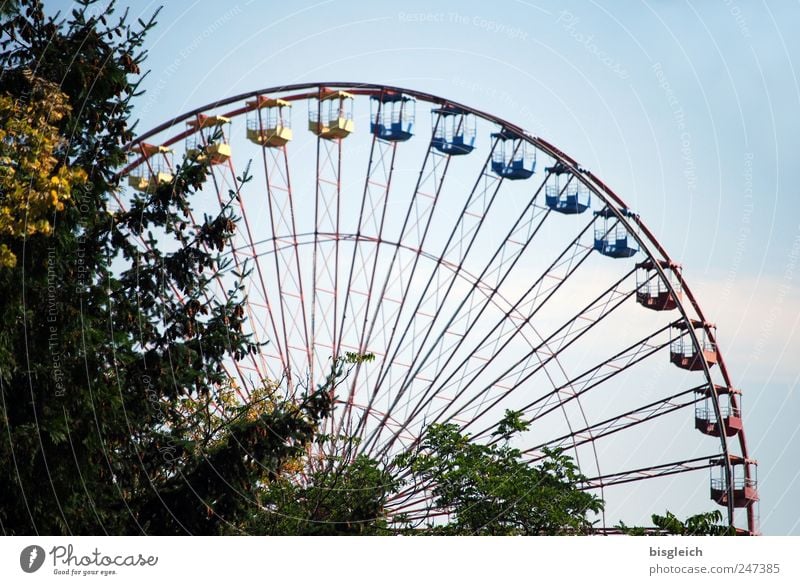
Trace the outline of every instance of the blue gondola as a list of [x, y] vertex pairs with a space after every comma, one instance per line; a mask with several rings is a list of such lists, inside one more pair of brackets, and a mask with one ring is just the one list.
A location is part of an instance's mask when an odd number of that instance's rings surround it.
[[475, 146], [476, 128], [475, 117], [467, 111], [451, 106], [432, 110], [433, 123], [433, 132], [432, 145], [436, 150], [449, 155], [459, 155], [468, 154], [473, 151]]
[[498, 141], [493, 151], [491, 164], [493, 172], [503, 178], [517, 180], [530, 178], [534, 173], [536, 161], [536, 149], [530, 144], [515, 134], [505, 130], [492, 134], [492, 138]]
[[386, 91], [377, 96], [372, 96], [370, 101], [371, 117], [370, 131], [385, 141], [406, 141], [413, 136], [416, 100], [412, 97], [395, 92]]
[[[579, 214], [589, 209], [591, 202], [591, 193], [585, 185], [575, 178], [572, 171], [565, 165], [557, 161], [553, 166], [545, 169], [551, 176], [545, 188], [545, 198], [546, 204], [550, 209], [563, 214]], [[561, 175], [569, 175], [566, 181], [562, 180]]]
[[[602, 210], [595, 212], [595, 226], [594, 249], [606, 256], [614, 258], [626, 258], [634, 256], [639, 250], [637, 241], [627, 231], [624, 225], [620, 223], [617, 216], [607, 207]], [[619, 210], [624, 217], [633, 217], [633, 213], [624, 208]]]

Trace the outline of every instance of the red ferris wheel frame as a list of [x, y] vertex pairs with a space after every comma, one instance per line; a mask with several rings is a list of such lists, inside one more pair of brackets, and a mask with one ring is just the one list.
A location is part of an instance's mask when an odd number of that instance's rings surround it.
[[[195, 134], [211, 111], [220, 111], [229, 106], [236, 106], [218, 116], [225, 119], [241, 116], [258, 109], [263, 96], [278, 96], [286, 103], [316, 99], [319, 108], [320, 98], [334, 92], [355, 96], [406, 96], [435, 106], [442, 112], [461, 112], [498, 125], [504, 134], [532, 147], [551, 158], [603, 203], [605, 216], [624, 228], [648, 259], [638, 266], [646, 266], [661, 283], [680, 318], [670, 326], [682, 330], [696, 352], [687, 363], [676, 365], [703, 372], [705, 384], [672, 396], [668, 400], [693, 392], [704, 392], [712, 404], [715, 426], [704, 431], [719, 437], [721, 453], [712, 457], [698, 457], [592, 478], [592, 486], [597, 488], [710, 467], [719, 467], [723, 474], [723, 482], [712, 487], [712, 497], [727, 508], [729, 525], [734, 525], [734, 508], [747, 508], [747, 534], [757, 534], [755, 480], [744, 431], [740, 424], [736, 429], [727, 428], [730, 420], [721, 409], [720, 396], [727, 393], [732, 411], [740, 412], [739, 399], [716, 341], [714, 327], [707, 322], [705, 315], [678, 267], [640, 217], [630, 211], [625, 201], [591, 172], [583, 168], [567, 154], [543, 139], [529, 134], [522, 128], [488, 113], [431, 94], [393, 86], [346, 82], [304, 83], [255, 90], [220, 100], [177, 116], [141, 135], [126, 148], [139, 156], [121, 172], [124, 176], [145, 164], [150, 169], [153, 150], [145, 141], [189, 121], [193, 125], [163, 141], [160, 147], [168, 147]], [[666, 401], [661, 400], [594, 425], [582, 431], [609, 434], [663, 414]], [[328, 156], [332, 162], [338, 160], [336, 152], [346, 134], [323, 136], [319, 127], [318, 149], [329, 149]], [[331, 197], [338, 196], [338, 177], [335, 168], [329, 182], [333, 185]], [[711, 372], [712, 365], [718, 365], [723, 384], [714, 384]], [[735, 465], [742, 465], [744, 484], [736, 484], [734, 474]], [[741, 455], [733, 455], [730, 451], [729, 437], [736, 437]], [[641, 419], [620, 427], [619, 420], [625, 416]], [[331, 223], [330, 237], [339, 238], [337, 224]], [[385, 412], [381, 424], [391, 424], [390, 413]], [[374, 132], [373, 143], [388, 140]], [[422, 254], [421, 244], [413, 242], [410, 247]], [[280, 327], [274, 326], [275, 335], [288, 335]], [[393, 158], [396, 142], [392, 142], [387, 154]], [[701, 350], [709, 344], [713, 349], [713, 356]], [[334, 322], [333, 339], [341, 335]], [[457, 153], [449, 153], [443, 162], [445, 170], [450, 156]], [[320, 173], [325, 171], [317, 167], [318, 190]], [[334, 289], [339, 278], [331, 276]], [[390, 176], [383, 188], [388, 190], [391, 180]], [[381, 415], [368, 406], [374, 416]], [[317, 234], [312, 245], [317, 246]], [[314, 363], [309, 354], [309, 365]]]

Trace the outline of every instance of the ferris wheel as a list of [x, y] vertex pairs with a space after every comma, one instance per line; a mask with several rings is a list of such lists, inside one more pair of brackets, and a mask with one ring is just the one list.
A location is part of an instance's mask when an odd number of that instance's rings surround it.
[[[289, 391], [322, 381], [339, 356], [373, 354], [374, 362], [357, 362], [342, 386], [329, 425], [330, 437], [356, 437], [358, 452], [385, 459], [417, 444], [433, 423], [454, 423], [473, 440], [491, 442], [493, 430], [507, 409], [520, 411], [530, 427], [516, 441], [531, 464], [541, 459], [545, 448], [561, 448], [574, 458], [588, 482], [580, 487], [602, 496], [606, 504], [599, 530], [610, 531], [615, 522], [646, 523], [650, 513], [668, 510], [706, 511], [710, 500], [726, 510], [728, 522], [743, 533], [757, 533], [756, 463], [749, 456], [742, 420], [740, 391], [731, 382], [715, 334], [676, 264], [634, 211], [595, 175], [552, 144], [490, 114], [433, 95], [397, 87], [350, 83], [309, 83], [252, 91], [193, 110], [141, 135], [130, 147], [132, 161], [126, 170], [128, 189], [146, 192], [173, 178], [175, 150], [198, 153], [211, 163], [211, 178], [195, 200], [195, 213], [219, 211], [221, 205], [232, 205], [240, 219], [230, 255], [236, 267], [251, 266], [246, 282], [248, 327], [264, 351], [231, 364], [231, 371], [246, 392], [266, 380], [280, 380]], [[415, 520], [434, 513], [426, 490], [399, 493], [388, 507]]]

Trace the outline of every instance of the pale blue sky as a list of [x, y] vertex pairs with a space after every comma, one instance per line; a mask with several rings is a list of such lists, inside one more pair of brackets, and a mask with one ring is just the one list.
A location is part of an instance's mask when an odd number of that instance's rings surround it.
[[[800, 164], [800, 82], [798, 76], [800, 1], [746, 2], [742, 0], [565, 2], [561, 1], [359, 2], [355, 0], [252, 2], [167, 2], [148, 43], [150, 72], [136, 110], [142, 131], [192, 108], [248, 90], [305, 81], [355, 81], [399, 85], [444, 96], [503, 117], [550, 141], [592, 170], [638, 211], [673, 258], [679, 260], [708, 317], [718, 325], [718, 336], [735, 384], [744, 391], [745, 425], [751, 450], [760, 463], [761, 525], [765, 534], [800, 534], [800, 424], [797, 357], [800, 353], [800, 266]], [[134, 9], [147, 16], [157, 5], [136, 2]], [[53, 7], [69, 3], [52, 0]]]

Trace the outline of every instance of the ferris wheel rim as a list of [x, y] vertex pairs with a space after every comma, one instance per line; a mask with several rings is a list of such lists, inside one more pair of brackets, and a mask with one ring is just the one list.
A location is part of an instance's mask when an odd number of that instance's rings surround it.
[[[458, 108], [487, 122], [495, 124], [565, 165], [573, 172], [574, 177], [588, 188], [592, 194], [599, 198], [616, 219], [638, 243], [640, 250], [652, 264], [674, 298], [687, 334], [696, 347], [702, 347], [692, 322], [699, 320], [703, 325], [703, 331], [716, 348], [719, 372], [726, 387], [732, 391], [734, 387], [712, 326], [708, 328], [704, 312], [681, 271], [671, 272], [677, 280], [677, 289], [665, 272], [662, 262], [668, 266], [677, 265], [639, 215], [629, 213], [628, 205], [620, 196], [588, 170], [582, 168], [577, 161], [547, 141], [500, 117], [436, 95], [407, 88], [382, 84], [350, 82], [307, 82], [253, 90], [210, 103], [185, 112], [140, 135], [124, 147], [127, 152], [134, 152], [137, 145], [142, 144], [149, 138], [173, 128], [206, 112], [215, 111], [260, 95], [283, 94], [287, 92], [305, 92], [281, 98], [290, 101], [297, 101], [313, 97], [325, 89], [349, 90], [358, 95], [374, 95], [378, 92], [397, 92], [437, 106]], [[726, 434], [722, 431], [719, 438], [724, 462], [723, 466], [730, 492], [728, 499], [729, 524], [733, 525], [733, 502], [732, 459]], [[717, 420], [722, 420], [720, 400], [712, 377], [710, 364], [702, 357], [702, 368], [710, 393], [711, 401]], [[745, 432], [743, 427], [737, 434], [739, 449], [745, 461], [750, 461]], [[163, 145], [168, 146], [192, 134], [195, 130], [186, 130], [168, 139]], [[222, 114], [233, 118], [244, 114], [251, 109], [246, 106]], [[126, 166], [119, 175], [124, 176], [141, 163], [141, 159]], [[747, 507], [750, 532], [755, 530], [751, 507]], [[730, 394], [731, 407], [738, 408], [738, 400], [735, 394]], [[750, 467], [745, 465], [745, 477], [750, 478]]]

